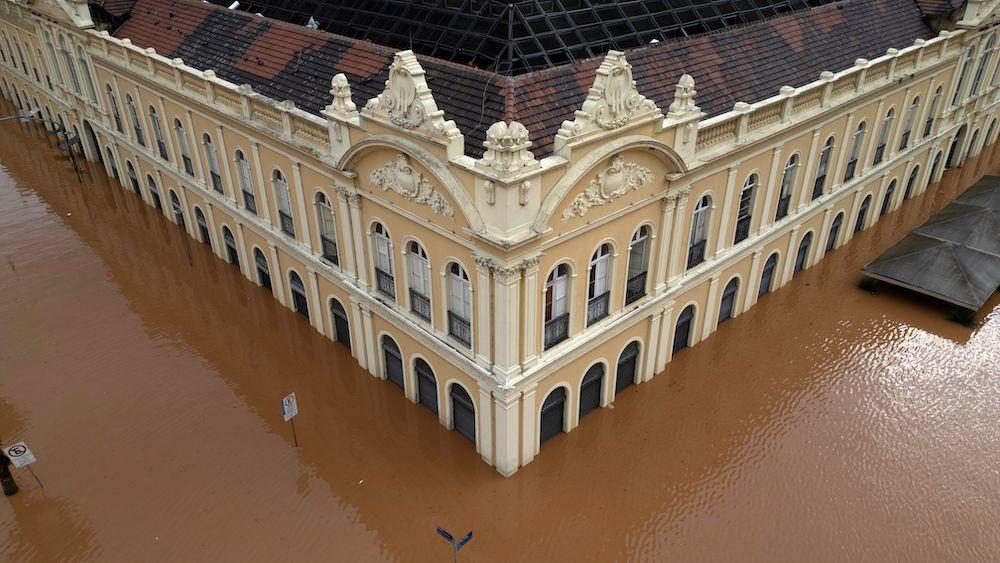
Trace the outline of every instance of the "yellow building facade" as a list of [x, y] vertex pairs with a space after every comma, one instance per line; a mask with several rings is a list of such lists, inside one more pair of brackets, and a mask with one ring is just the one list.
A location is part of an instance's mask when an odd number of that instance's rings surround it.
[[463, 133], [434, 102], [449, 92], [430, 91], [418, 58], [406, 50], [395, 55], [384, 91], [361, 108], [351, 101], [351, 83], [341, 74], [331, 82], [321, 117], [169, 58], [95, 28], [87, 4], [63, 1], [5, 2], [0, 7], [0, 82], [5, 98], [80, 137], [85, 155], [134, 192], [292, 310], [302, 313], [317, 331], [344, 346], [373, 377], [392, 380], [408, 400], [426, 405], [444, 425], [467, 436], [483, 460], [507, 477], [534, 459], [553, 432], [571, 432], [591, 409], [610, 405], [622, 388], [669, 376], [669, 362], [835, 249], [924, 190], [945, 170], [996, 141], [1000, 78], [997, 38], [1000, 1], [970, 1], [954, 28], [873, 59], [823, 73], [814, 81], [709, 118], [699, 109], [697, 88], [690, 76], [678, 76], [671, 107], [658, 108], [637, 86], [627, 52], [610, 51], [598, 69], [586, 102], [556, 134], [552, 154], [537, 159], [531, 151], [531, 131], [515, 121], [490, 126], [481, 158], [467, 155]]

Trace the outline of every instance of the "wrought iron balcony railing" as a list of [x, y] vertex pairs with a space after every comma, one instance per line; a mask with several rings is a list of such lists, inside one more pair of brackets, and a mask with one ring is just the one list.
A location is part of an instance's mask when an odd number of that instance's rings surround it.
[[608, 291], [589, 300], [587, 310], [587, 325], [589, 326], [595, 322], [609, 315], [609, 310], [610, 292]]
[[409, 289], [411, 311], [419, 317], [429, 322], [431, 321], [431, 306], [429, 298], [412, 288]]
[[471, 326], [468, 320], [451, 311], [448, 311], [448, 321], [449, 335], [453, 337], [468, 347], [471, 347]]
[[393, 275], [378, 268], [375, 268], [376, 278], [376, 289], [381, 293], [394, 300], [395, 300], [395, 292], [394, 277]]
[[546, 322], [544, 328], [544, 347], [547, 349], [567, 339], [569, 328], [569, 313], [558, 316]]
[[646, 283], [648, 275], [648, 272], [642, 272], [628, 279], [626, 286], [626, 297], [625, 304], [627, 305], [636, 301], [646, 295]]

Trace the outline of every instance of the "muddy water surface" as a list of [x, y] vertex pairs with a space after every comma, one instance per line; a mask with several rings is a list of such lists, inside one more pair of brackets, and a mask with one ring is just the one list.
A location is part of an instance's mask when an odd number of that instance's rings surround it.
[[[69, 559], [112, 561], [351, 560], [449, 561], [450, 551], [433, 527], [476, 532], [461, 558], [468, 561], [675, 559], [690, 560], [979, 560], [996, 558], [1000, 548], [1000, 299], [994, 297], [969, 329], [946, 320], [947, 311], [896, 291], [868, 293], [857, 288], [858, 269], [987, 171], [1000, 172], [996, 157], [981, 156], [877, 224], [670, 364], [666, 373], [619, 396], [613, 408], [592, 413], [578, 429], [549, 441], [532, 464], [505, 480], [480, 461], [467, 440], [441, 427], [428, 411], [405, 400], [394, 385], [367, 376], [342, 347], [328, 340], [135, 197], [113, 185], [95, 165], [86, 170], [82, 185], [45, 135], [29, 125], [0, 125], [0, 440], [27, 440], [40, 460], [34, 466], [45, 490], [19, 469], [20, 495], [0, 499], [0, 559], [47, 561]], [[298, 450], [279, 414], [278, 399], [292, 389], [299, 395]]]

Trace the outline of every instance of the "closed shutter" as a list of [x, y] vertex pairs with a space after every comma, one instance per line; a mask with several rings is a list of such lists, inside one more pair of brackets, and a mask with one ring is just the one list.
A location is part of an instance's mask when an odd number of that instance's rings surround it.
[[540, 436], [540, 443], [543, 443], [554, 436], [563, 431], [564, 423], [564, 406], [566, 395], [565, 388], [560, 387], [552, 392], [546, 399], [541, 409]]
[[456, 384], [452, 386], [451, 392], [454, 429], [469, 440], [475, 444], [476, 443], [475, 432], [475, 413], [471, 398], [461, 386]]
[[422, 361], [417, 361], [416, 370], [418, 389], [418, 402], [436, 414], [438, 413], [438, 404], [436, 382], [435, 377], [426, 364]]
[[621, 392], [626, 388], [634, 383], [636, 371], [638, 353], [639, 349], [637, 343], [633, 342], [623, 352], [620, 358], [617, 366], [616, 383], [616, 394]]
[[602, 382], [604, 373], [604, 369], [602, 364], [594, 364], [588, 371], [584, 378], [581, 386], [579, 414], [581, 418], [592, 410], [599, 408], [601, 400]]

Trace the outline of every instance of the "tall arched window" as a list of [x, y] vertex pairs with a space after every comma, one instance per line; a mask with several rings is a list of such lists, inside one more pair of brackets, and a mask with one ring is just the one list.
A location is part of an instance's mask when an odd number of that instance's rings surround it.
[[564, 263], [558, 265], [549, 275], [546, 282], [546, 287], [544, 309], [544, 347], [547, 349], [568, 338], [569, 320], [570, 315], [568, 306], [570, 273], [568, 265]]
[[89, 98], [93, 103], [97, 104], [97, 94], [87, 61], [84, 49], [82, 47], [78, 47], [77, 52], [78, 60], [83, 76]]
[[471, 315], [472, 311], [471, 300], [471, 285], [467, 272], [457, 263], [453, 262], [449, 265], [447, 278], [448, 296], [448, 325], [449, 335], [456, 339], [467, 347], [471, 347]]
[[211, 184], [213, 189], [220, 194], [224, 193], [216, 149], [212, 140], [209, 134], [205, 133], [203, 136], [203, 146], [206, 157], [206, 162], [208, 166]]
[[322, 250], [322, 258], [335, 265], [339, 265], [339, 256], [334, 218], [332, 207], [328, 199], [324, 193], [320, 192], [316, 196], [316, 200], [315, 204], [317, 216], [317, 222], [319, 231]]
[[57, 81], [60, 85], [64, 84], [63, 76], [61, 70], [54, 46], [50, 38], [46, 35], [46, 47], [54, 69], [54, 73]]
[[126, 162], [127, 173], [133, 190], [136, 195], [141, 195], [140, 184], [134, 167], [130, 161]]
[[796, 173], [799, 165], [799, 156], [796, 154], [791, 156], [784, 169], [781, 184], [775, 217], [775, 221], [779, 221], [788, 215], [795, 182]]
[[929, 107], [928, 113], [922, 137], [930, 136], [936, 117], [937, 109], [940, 103], [940, 100], [943, 94], [943, 86], [939, 86], [936, 90]]
[[971, 67], [974, 61], [975, 51], [975, 45], [971, 45], [967, 51], [965, 57], [959, 77], [959, 79], [950, 105], [955, 106], [963, 97], [966, 84]]
[[239, 181], [244, 203], [244, 208], [256, 216], [257, 210], [249, 162], [242, 151], [237, 150], [236, 153], [237, 174]]
[[61, 35], [59, 39], [60, 45], [60, 49], [63, 55], [64, 61], [70, 76], [73, 89], [78, 95], [82, 93], [79, 79], [73, 56], [70, 50], [65, 37]]
[[158, 114], [153, 106], [149, 106], [148, 111], [152, 130], [154, 134], [154, 138], [158, 151], [159, 156], [164, 160], [169, 161], [166, 144], [164, 138]]
[[874, 157], [873, 165], [877, 165], [883, 161], [885, 156], [885, 152], [894, 120], [894, 109], [890, 108], [882, 122], [880, 134]]
[[424, 320], [430, 322], [432, 317], [432, 311], [430, 298], [431, 292], [431, 285], [430, 264], [426, 252], [422, 246], [415, 241], [410, 241], [407, 247], [407, 253], [410, 281], [409, 294], [411, 311]]
[[121, 117], [114, 92], [110, 84], [106, 84], [106, 94], [109, 106], [116, 130], [120, 133], [124, 133]]
[[192, 160], [190, 154], [189, 145], [186, 131], [181, 121], [177, 118], [175, 118], [174, 123], [175, 134], [176, 133], [181, 154], [184, 171], [189, 175], [194, 176], [194, 169]]
[[879, 217], [883, 216], [891, 210], [892, 202], [897, 183], [897, 182], [894, 178], [890, 184], [883, 199], [883, 203], [881, 207]]
[[851, 149], [845, 173], [844, 181], [847, 182], [854, 178], [857, 169], [857, 165], [864, 139], [866, 127], [866, 123], [862, 121], [857, 128], [852, 141]]
[[907, 182], [904, 193], [904, 200], [909, 198], [913, 195], [913, 191], [916, 185], [920, 170], [920, 165], [914, 167]]
[[736, 244], [748, 238], [751, 224], [755, 196], [759, 183], [757, 174], [752, 174], [745, 182], [743, 187], [740, 193], [737, 217], [733, 242]]
[[813, 201], [823, 195], [829, 169], [829, 165], [834, 147], [835, 139], [831, 136], [826, 142], [821, 152], [812, 194]]
[[587, 322], [588, 326], [609, 315], [610, 283], [610, 277], [612, 246], [605, 242], [593, 253], [588, 269], [588, 285]]
[[974, 96], [978, 93], [984, 77], [988, 63], [991, 61], [995, 46], [996, 40], [996, 33], [990, 36], [985, 49], [980, 58], [980, 62], [975, 75], [971, 89], [970, 95]]
[[26, 61], [21, 45], [18, 41], [15, 40], [15, 46], [18, 54], [18, 58], [23, 72], [27, 77], [29, 74], [28, 67]]
[[292, 216], [290, 194], [288, 184], [280, 170], [274, 170], [272, 177], [273, 188], [276, 195], [277, 204], [281, 230], [287, 235], [294, 238], [295, 234], [294, 222]]
[[650, 246], [650, 228], [644, 224], [634, 233], [630, 243], [625, 304], [627, 305], [643, 297], [647, 292], [648, 269]]
[[377, 290], [386, 296], [394, 300], [395, 298], [395, 290], [392, 260], [392, 249], [391, 238], [388, 230], [380, 223], [375, 223], [372, 228], [372, 237], [375, 256], [374, 257], [374, 264]]
[[136, 140], [139, 145], [145, 147], [145, 141], [140, 120], [137, 111], [137, 109], [130, 94], [126, 94], [126, 105], [132, 125]]
[[908, 147], [914, 123], [919, 109], [920, 101], [919, 96], [914, 98], [909, 108], [901, 137], [899, 150], [903, 150]]
[[53, 90], [53, 84], [51, 79], [51, 75], [48, 67], [48, 63], [45, 58], [41, 49], [37, 47], [35, 52], [38, 64], [40, 65], [45, 76], [46, 81], [46, 85], [49, 90]]
[[688, 254], [687, 259], [687, 268], [689, 269], [703, 262], [705, 258], [711, 205], [709, 196], [705, 195], [700, 199], [695, 207], [692, 217], [692, 223]]

